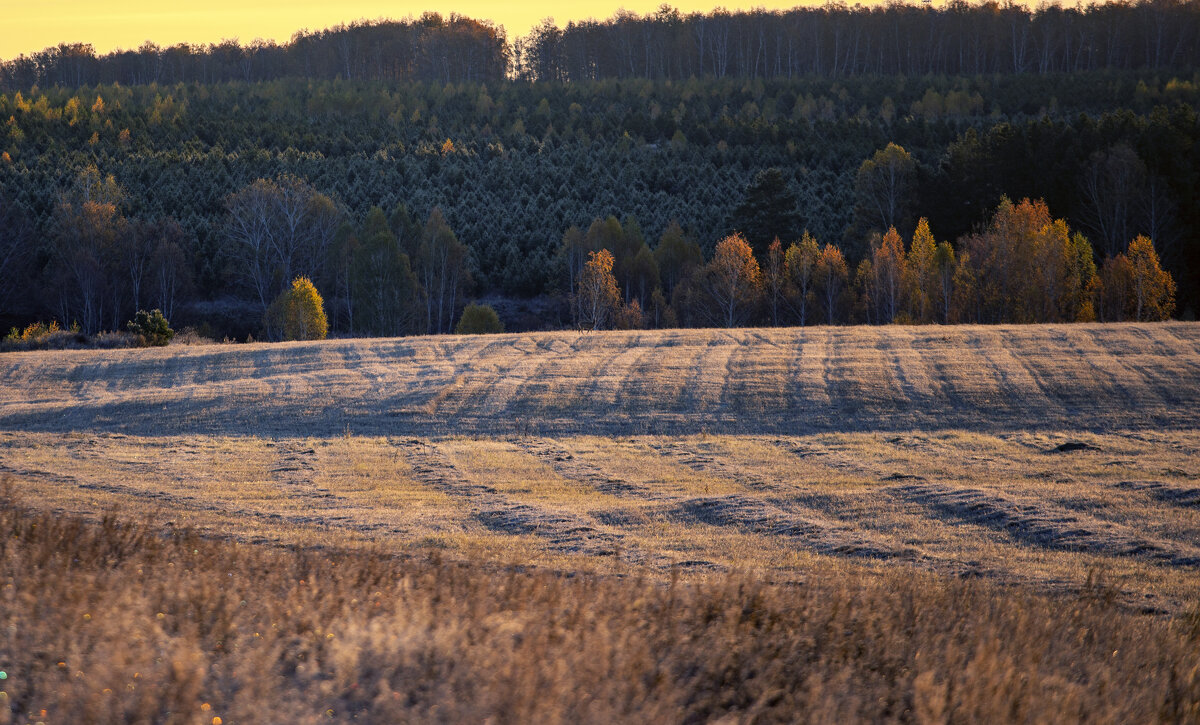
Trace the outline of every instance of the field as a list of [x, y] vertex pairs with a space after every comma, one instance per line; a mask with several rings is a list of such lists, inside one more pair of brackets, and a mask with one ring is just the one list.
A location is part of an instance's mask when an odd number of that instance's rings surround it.
[[[277, 721], [383, 716], [452, 720], [765, 719], [976, 720], [1189, 720], [1200, 713], [1200, 325], [1168, 323], [1135, 326], [913, 327], [542, 334], [182, 347], [137, 351], [16, 353], [0, 356], [0, 476], [4, 476], [4, 608], [13, 637], [0, 650], [14, 722], [82, 707], [135, 720], [254, 721], [253, 702], [291, 703]], [[110, 662], [103, 676], [68, 661]]]

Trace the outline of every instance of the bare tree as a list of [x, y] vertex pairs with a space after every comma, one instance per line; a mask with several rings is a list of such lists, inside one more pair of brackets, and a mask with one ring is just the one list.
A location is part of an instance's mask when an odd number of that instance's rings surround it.
[[276, 180], [259, 179], [226, 199], [227, 218], [226, 239], [232, 255], [238, 263], [238, 275], [257, 295], [264, 309], [289, 280], [297, 276], [313, 277], [321, 269], [340, 224], [341, 214], [334, 202], [302, 180], [290, 175]]
[[1122, 251], [1132, 236], [1135, 215], [1143, 203], [1144, 183], [1146, 176], [1145, 166], [1134, 150], [1125, 144], [1118, 144], [1104, 151], [1094, 153], [1084, 167], [1080, 183], [1084, 206], [1081, 220], [1092, 234], [1103, 256], [1114, 256]]

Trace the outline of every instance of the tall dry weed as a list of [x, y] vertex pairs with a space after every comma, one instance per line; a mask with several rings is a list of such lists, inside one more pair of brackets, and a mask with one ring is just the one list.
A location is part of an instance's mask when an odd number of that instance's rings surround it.
[[956, 580], [909, 572], [867, 580], [836, 576], [798, 586], [778, 586], [738, 574], [703, 583], [576, 575], [360, 552], [266, 547], [203, 538], [191, 532], [129, 522], [111, 513], [94, 522], [27, 511], [7, 492], [0, 503], [0, 670], [0, 721], [192, 723], [374, 721], [612, 722], [617, 721], [894, 721], [1185, 722], [1200, 719], [1200, 655], [1192, 619], [1143, 616], [1097, 596], [1050, 597], [976, 580]]

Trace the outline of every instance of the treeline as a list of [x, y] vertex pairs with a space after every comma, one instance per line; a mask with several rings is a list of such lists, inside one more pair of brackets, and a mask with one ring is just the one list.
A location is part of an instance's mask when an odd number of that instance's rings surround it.
[[1191, 67], [1200, 55], [1200, 4], [1178, 0], [1147, 0], [1081, 5], [1074, 8], [1045, 3], [1034, 9], [1012, 3], [951, 1], [942, 8], [902, 3], [868, 6], [828, 3], [823, 7], [683, 14], [667, 6], [645, 17], [624, 11], [607, 20], [570, 23], [564, 29], [547, 22], [516, 43], [517, 74], [536, 80], [572, 81], [611, 78], [683, 79], [702, 76], [752, 78], [812, 76], [839, 77], [862, 74], [934, 74], [1053, 73], [1105, 69], [1168, 68]]
[[573, 22], [562, 29], [548, 22], [510, 44], [503, 30], [487, 21], [428, 13], [415, 20], [363, 21], [315, 32], [301, 31], [286, 43], [257, 41], [244, 45], [230, 39], [217, 44], [161, 47], [149, 42], [138, 48], [97, 55], [88, 44], [64, 44], [0, 64], [0, 88], [21, 89], [52, 85], [68, 87], [103, 84], [251, 82], [286, 78], [448, 82], [493, 81], [508, 77], [545, 81], [645, 78], [650, 79], [839, 77], [884, 74], [917, 75], [1045, 74], [1101, 70], [1191, 68], [1200, 53], [1200, 6], [1184, 0], [1145, 0], [1064, 7], [1049, 4], [1033, 9], [1011, 3], [954, 1], [941, 8], [900, 3], [864, 7], [830, 3], [818, 8], [682, 14], [668, 5], [645, 17], [623, 11], [606, 20]]
[[951, 243], [936, 240], [926, 219], [921, 218], [907, 244], [894, 227], [870, 239], [868, 253], [853, 267], [837, 244], [821, 243], [807, 232], [786, 246], [777, 237], [758, 255], [740, 232], [720, 240], [706, 261], [699, 245], [674, 224], [651, 251], [635, 220], [596, 219], [585, 233], [574, 227], [565, 233], [561, 246], [575, 324], [588, 329], [693, 326], [931, 323], [1007, 323], [1160, 320], [1170, 317], [1175, 305], [1175, 282], [1163, 268], [1150, 238], [1139, 236], [1098, 265], [1090, 242], [1061, 219], [1053, 219], [1045, 202], [1025, 200], [1015, 204], [1004, 198], [986, 228]]
[[0, 89], [27, 89], [37, 86], [74, 87], [103, 84], [153, 84], [249, 82], [290, 78], [394, 81], [467, 82], [496, 81], [507, 77], [510, 50], [502, 27], [453, 14], [446, 18], [436, 13], [427, 13], [417, 20], [360, 21], [315, 32], [300, 31], [286, 44], [257, 40], [243, 46], [233, 39], [207, 45], [180, 44], [164, 48], [148, 41], [139, 48], [98, 55], [89, 43], [66, 43], [0, 63]]
[[[814, 324], [967, 323], [1163, 320], [1174, 312], [1176, 287], [1149, 238], [1140, 235], [1098, 258], [1089, 239], [1052, 215], [1044, 202], [1002, 200], [986, 227], [951, 242], [936, 240], [927, 219], [919, 219], [907, 243], [894, 226], [869, 234], [857, 264], [835, 242], [821, 242], [807, 231], [785, 245], [777, 234], [795, 218], [777, 170], [760, 174], [739, 208], [751, 238], [738, 231], [717, 242], [709, 255], [678, 223], [672, 222], [653, 245], [635, 217], [596, 219], [586, 229], [570, 226], [555, 249], [550, 266], [558, 277], [545, 325], [608, 328]], [[469, 249], [459, 241], [438, 207], [421, 223], [401, 203], [389, 212], [375, 206], [357, 219], [300, 178], [258, 179], [226, 198], [218, 256], [225, 261], [225, 280], [244, 300], [222, 326], [279, 337], [281, 296], [300, 279], [314, 283], [326, 300], [319, 312], [322, 334], [391, 335], [452, 332], [468, 299], [480, 290], [473, 278]], [[125, 193], [115, 179], [92, 168], [79, 175], [56, 206], [41, 283], [43, 308], [87, 334], [119, 329], [138, 310], [157, 308], [170, 318], [193, 283], [186, 260], [187, 233], [171, 218], [150, 223], [127, 219], [120, 211]], [[882, 166], [903, 151], [892, 145], [863, 164], [858, 179], [893, 174]]]

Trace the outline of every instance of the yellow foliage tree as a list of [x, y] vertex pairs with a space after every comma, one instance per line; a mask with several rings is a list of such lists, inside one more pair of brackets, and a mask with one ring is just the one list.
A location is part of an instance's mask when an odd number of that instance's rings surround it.
[[810, 299], [812, 298], [815, 282], [815, 270], [820, 251], [815, 239], [806, 229], [800, 241], [790, 245], [785, 254], [785, 265], [788, 282], [788, 297], [799, 317], [800, 325], [804, 326], [807, 322]]
[[937, 246], [926, 218], [921, 218], [912, 238], [905, 278], [907, 290], [905, 294], [913, 320], [920, 323], [930, 322], [935, 313], [934, 308], [934, 300], [940, 297], [938, 293], [940, 285], [937, 260]]
[[879, 316], [878, 322], [893, 323], [901, 309], [904, 286], [904, 280], [908, 277], [906, 256], [902, 239], [894, 227], [890, 227], [873, 251], [872, 256], [872, 280], [874, 289], [871, 298], [876, 302]]
[[1176, 286], [1172, 276], [1160, 266], [1160, 261], [1150, 238], [1140, 235], [1129, 243], [1127, 254], [1132, 269], [1130, 302], [1136, 321], [1166, 320], [1174, 310]]
[[310, 280], [306, 277], [298, 277], [293, 280], [291, 287], [280, 294], [268, 309], [266, 316], [266, 326], [271, 339], [294, 340], [324, 340], [328, 332], [328, 322], [322, 297]]

